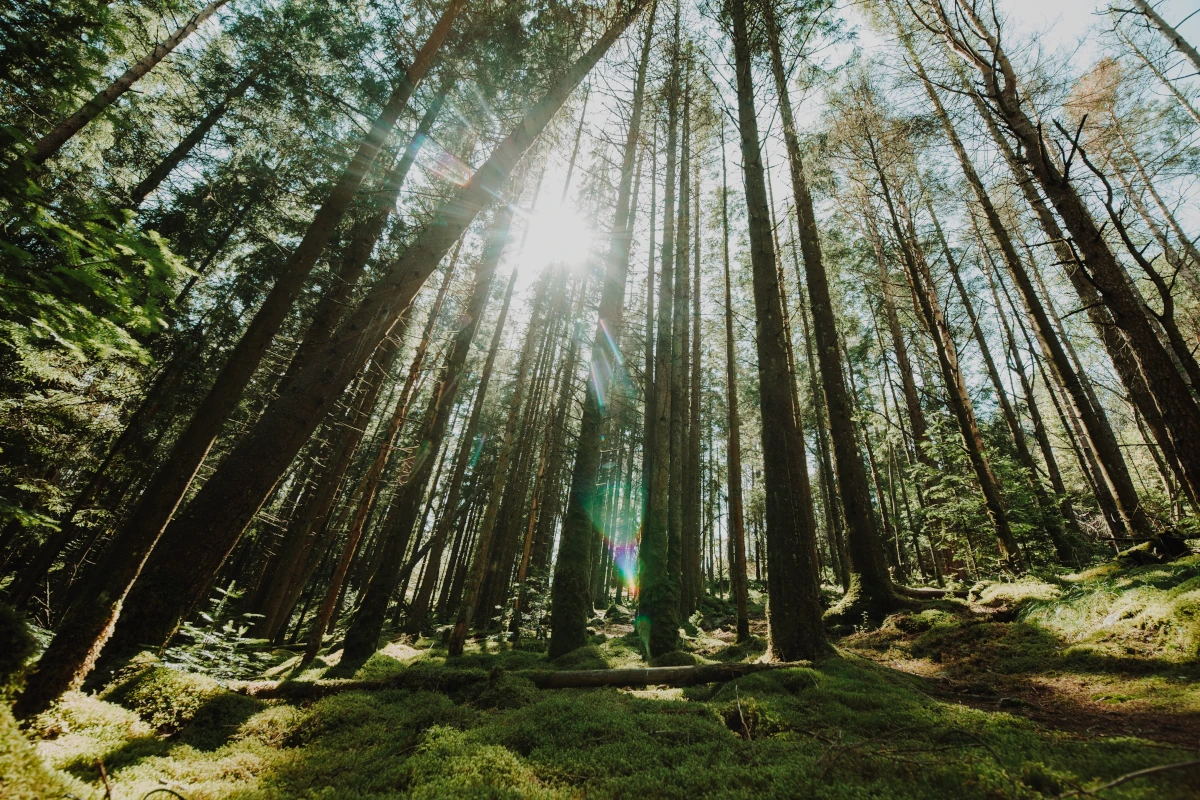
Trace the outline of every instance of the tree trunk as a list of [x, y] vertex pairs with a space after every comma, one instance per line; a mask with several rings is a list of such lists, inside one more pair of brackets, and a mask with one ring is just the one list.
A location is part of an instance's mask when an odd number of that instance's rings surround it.
[[702, 534], [701, 505], [701, 444], [700, 440], [701, 414], [701, 348], [700, 203], [700, 181], [699, 158], [693, 162], [693, 207], [695, 211], [692, 293], [692, 341], [690, 407], [688, 430], [688, 459], [689, 469], [685, 496], [684, 535], [689, 543], [687, 548], [688, 562], [683, 566], [689, 577], [690, 591], [686, 610], [689, 617], [699, 606], [704, 594], [704, 584], [701, 570]]
[[168, 55], [172, 52], [202, 24], [230, 0], [214, 0], [163, 41], [155, 45], [151, 51], [74, 113], [61, 121], [49, 132], [33, 145], [28, 154], [29, 160], [36, 164], [41, 164], [56, 154], [69, 139], [110, 106]]
[[595, 488], [599, 467], [601, 435], [607, 409], [601, 406], [601, 398], [608, 398], [614, 375], [623, 359], [615, 348], [621, 337], [624, 320], [624, 299], [636, 209], [631, 204], [632, 180], [641, 129], [645, 89], [657, 4], [653, 1], [646, 26], [632, 101], [631, 115], [624, 147], [613, 225], [601, 295], [598, 322], [591, 349], [592, 378], [586, 382], [583, 413], [551, 592], [551, 627], [550, 656], [555, 657], [587, 644], [586, 626], [592, 605], [585, 586], [589, 563], [588, 547], [594, 534]]
[[[363, 598], [345, 637], [343, 659], [352, 663], [363, 661], [373, 653], [384, 623], [388, 604], [397, 586], [406, 548], [417, 519], [419, 506], [424, 496], [456, 401], [467, 357], [490, 295], [495, 273], [508, 239], [514, 212], [512, 204], [508, 202], [496, 213], [476, 272], [473, 291], [463, 311], [464, 324], [456, 335], [428, 404], [413, 468], [397, 493], [381, 533], [386, 537], [379, 565], [363, 592]], [[319, 647], [322, 632], [316, 634], [316, 647], [311, 640], [306, 655]]]
[[159, 163], [130, 193], [130, 206], [136, 209], [146, 200], [205, 137], [208, 133], [225, 114], [231, 105], [243, 96], [256, 81], [262, 71], [262, 67], [256, 67], [241, 81], [226, 94], [196, 125]]
[[819, 568], [815, 558], [815, 531], [809, 525], [812, 515], [811, 496], [804, 497], [794, 488], [801, 480], [800, 453], [804, 444], [792, 410], [793, 382], [788, 368], [781, 302], [757, 122], [745, 0], [730, 0], [727, 6], [732, 23], [741, 146], [748, 217], [756, 315], [756, 329], [761, 417], [763, 421], [762, 450], [766, 496], [768, 569], [770, 574], [769, 617], [772, 656], [777, 659], [818, 658], [830, 653], [821, 617], [822, 610], [818, 593]]
[[1200, 73], [1200, 52], [1183, 38], [1180, 34], [1159, 15], [1147, 0], [1131, 0], [1138, 12], [1145, 16], [1162, 34], [1173, 46], [1189, 60], [1196, 71]]
[[640, 572], [638, 632], [647, 656], [655, 657], [677, 649], [679, 621], [678, 582], [670, 567], [670, 544], [669, 491], [671, 467], [672, 357], [672, 328], [674, 308], [677, 166], [680, 87], [680, 10], [676, 3], [670, 68], [664, 93], [668, 114], [668, 126], [663, 221], [652, 389], [647, 401], [647, 427], [645, 481], [646, 504], [639, 556]]
[[[863, 614], [878, 623], [896, 606], [898, 599], [893, 590], [873, 514], [866, 474], [854, 430], [852, 403], [848, 395], [837, 335], [837, 326], [811, 198], [806, 179], [780, 50], [778, 23], [773, 2], [764, 5], [772, 71], [783, 124], [805, 270], [816, 347], [843, 509], [847, 530], [850, 584], [842, 603], [831, 612], [831, 620], [861, 620]], [[776, 565], [768, 518], [768, 569], [772, 583], [772, 597], [781, 577], [790, 573], [785, 561]], [[739, 99], [742, 94], [743, 73], [747, 100], [739, 102], [739, 112], [746, 102], [752, 102], [749, 66], [739, 64]], [[743, 113], [743, 147], [749, 176], [752, 164], [759, 164], [756, 135], [751, 162], [746, 134], [747, 121]], [[764, 465], [769, 465], [768, 454], [780, 437], [764, 429], [763, 446]], [[764, 368], [763, 308], [759, 306], [760, 376]], [[779, 419], [766, 408], [766, 390], [763, 386], [763, 419]], [[750, 220], [752, 229], [757, 220], [751, 204]], [[816, 643], [824, 648], [823, 631]], [[756, 300], [759, 293], [756, 267]], [[771, 478], [767, 472], [769, 499]], [[752, 256], [758, 252], [752, 245]]]
[[449, 644], [449, 655], [456, 656], [462, 654], [466, 638], [475, 614], [477, 604], [483, 593], [494, 548], [493, 538], [503, 490], [508, 476], [514, 441], [520, 418], [524, 393], [534, 358], [534, 346], [539, 340], [551, 277], [546, 275], [534, 300], [531, 317], [518, 363], [505, 429], [500, 443], [496, 466], [485, 500], [486, 504], [472, 559], [469, 563], [470, 572], [463, 599], [459, 608]]
[[449, 485], [446, 491], [443, 512], [432, 539], [425, 574], [420, 582], [405, 627], [405, 633], [418, 634], [423, 629], [446, 542], [459, 514], [459, 500], [465, 473], [475, 451], [475, 441], [492, 371], [499, 348], [519, 270], [513, 269], [481, 374], [475, 400], [459, 448]]
[[[356, 493], [357, 505], [346, 534], [344, 544], [321, 606], [314, 621], [303, 657], [304, 664], [314, 659], [320, 648], [342, 588], [343, 582], [358, 548], [361, 537], [376, 500], [380, 479], [395, 447], [395, 441], [408, 415], [411, 388], [422, 366], [447, 291], [451, 282], [461, 247], [461, 239], [431, 307], [426, 326], [414, 357], [403, 389], [379, 443], [379, 448]], [[476, 307], [481, 290], [485, 295], [490, 289], [490, 280], [496, 265], [488, 263], [490, 252], [480, 264], [476, 277], [476, 289], [467, 306], [468, 329], [478, 325], [477, 317], [469, 316]], [[449, 373], [435, 392], [435, 397], [447, 385], [456, 388], [460, 375]], [[450, 396], [437, 406], [436, 413], [449, 413], [443, 410], [454, 406], [454, 393], [451, 389]], [[446, 368], [450, 369], [458, 347], [457, 339]], [[401, 531], [409, 521], [400, 519], [397, 527]], [[487, 286], [479, 287], [480, 278], [485, 278]], [[501, 214], [500, 223], [505, 225], [508, 220]], [[429, 459], [433, 458], [432, 452], [422, 454]], [[500, 248], [496, 248], [495, 256], [498, 262]], [[396, 536], [398, 531], [390, 531], [390, 535]], [[407, 491], [407, 484], [398, 491]], [[493, 232], [493, 236], [507, 233]]]
[[686, 619], [689, 615], [687, 595], [690, 590], [685, 569], [687, 541], [684, 532], [686, 482], [690, 467], [686, 453], [690, 382], [688, 376], [690, 361], [690, 317], [689, 310], [690, 284], [689, 249], [691, 230], [691, 119], [692, 115], [691, 66], [690, 46], [684, 54], [682, 129], [677, 194], [679, 209], [675, 239], [674, 283], [671, 358], [670, 470], [668, 484], [668, 571], [678, 596], [681, 618]]
[[[873, 136], [868, 129], [866, 137], [901, 256], [922, 320], [935, 346], [935, 352], [948, 397], [948, 403], [955, 417], [984, 501], [987, 513], [994, 527], [1000, 552], [1009, 569], [1019, 572], [1024, 570], [1023, 557], [1012, 533], [1000, 487], [987, 458], [971, 400], [961, 371], [956, 347], [944, 314], [932, 275], [912, 229], [911, 215], [900, 196], [894, 200], [877, 152]], [[909, 228], [906, 235], [896, 209], [896, 203], [901, 203]]]
[[[927, 206], [961, 302], [966, 312], [1004, 419], [1013, 441], [1018, 460], [1027, 472], [1027, 478], [1038, 502], [1041, 520], [1047, 531], [1059, 562], [1064, 565], [1072, 565], [1074, 558], [1069, 543], [1065, 539], [1060, 518], [1042, 483], [1019, 420], [1003, 384], [973, 303], [959, 273], [959, 267], [943, 234], [931, 203], [926, 194]], [[973, 214], [969, 210], [982, 260], [990, 260], [991, 255]]]

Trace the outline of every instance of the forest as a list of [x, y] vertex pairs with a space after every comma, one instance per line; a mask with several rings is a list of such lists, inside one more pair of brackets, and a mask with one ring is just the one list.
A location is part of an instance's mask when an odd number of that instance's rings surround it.
[[254, 798], [1200, 798], [1200, 12], [1191, 0], [157, 0], [2, 0], [0, 21], [0, 798], [99, 800]]

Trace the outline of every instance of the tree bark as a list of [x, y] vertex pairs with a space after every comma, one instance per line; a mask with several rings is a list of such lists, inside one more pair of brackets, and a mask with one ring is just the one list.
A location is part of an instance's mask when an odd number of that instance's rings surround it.
[[[779, 102], [798, 221], [815, 342], [829, 424], [837, 476], [847, 530], [850, 585], [841, 604], [830, 612], [830, 621], [861, 620], [863, 614], [878, 623], [897, 605], [871, 506], [870, 491], [854, 429], [852, 402], [847, 392], [830, 289], [819, 238], [812, 201], [805, 174], [780, 48], [779, 26], [773, 1], [764, 5], [772, 73]], [[772, 554], [771, 524], [768, 520], [768, 570], [774, 585], [787, 570], [776, 567]], [[769, 448], [780, 438], [767, 432], [764, 425], [763, 450], [765, 466]], [[744, 69], [747, 94], [750, 90], [749, 64], [739, 68], [739, 98], [742, 94], [740, 70]], [[762, 311], [760, 307], [760, 375], [763, 369]], [[766, 391], [764, 387], [763, 420], [772, 419], [765, 405]], [[747, 151], [746, 124], [743, 120], [743, 152]], [[754, 157], [757, 162], [757, 141], [754, 142]], [[752, 228], [756, 217], [752, 210], [750, 216]], [[748, 175], [752, 161], [746, 157]], [[818, 645], [825, 646], [822, 632]]]
[[679, 210], [675, 241], [674, 283], [671, 362], [670, 469], [668, 485], [668, 570], [677, 590], [681, 620], [690, 616], [687, 599], [690, 588], [685, 568], [688, 543], [684, 534], [686, 482], [691, 466], [688, 462], [686, 450], [690, 383], [688, 376], [690, 361], [690, 317], [689, 310], [690, 284], [689, 247], [691, 231], [691, 55], [690, 47], [684, 56], [685, 64], [678, 196]]
[[690, 403], [688, 430], [688, 469], [683, 532], [689, 543], [687, 548], [688, 560], [684, 567], [689, 576], [688, 584], [690, 588], [686, 610], [690, 616], [699, 606], [704, 594], [704, 583], [701, 568], [702, 537], [701, 490], [701, 343], [700, 206], [700, 182], [699, 159], [693, 161], [693, 207], [695, 211], [692, 294], [692, 341]]
[[608, 400], [615, 373], [622, 368], [623, 357], [617, 347], [624, 325], [624, 300], [636, 210], [631, 203], [633, 171], [640, 139], [645, 90], [657, 4], [652, 2], [646, 26], [633, 94], [630, 120], [625, 139], [617, 197], [596, 328], [591, 348], [591, 377], [586, 383], [583, 412], [551, 591], [551, 638], [549, 651], [552, 658], [582, 646], [587, 642], [586, 624], [592, 607], [586, 584], [590, 558], [587, 548], [594, 533], [595, 490], [600, 460], [601, 434], [608, 408], [600, 404], [602, 399]]
[[815, 531], [809, 525], [812, 515], [811, 496], [803, 497], [794, 489], [801, 480], [800, 453], [804, 443], [792, 410], [793, 382], [788, 368], [781, 302], [755, 107], [751, 53], [745, 0], [729, 0], [727, 7], [732, 25], [743, 171], [749, 223], [751, 259], [755, 301], [762, 444], [766, 496], [768, 569], [770, 574], [769, 617], [772, 656], [777, 659], [820, 658], [830, 653], [821, 617], [822, 610], [818, 593], [819, 568], [815, 558]]

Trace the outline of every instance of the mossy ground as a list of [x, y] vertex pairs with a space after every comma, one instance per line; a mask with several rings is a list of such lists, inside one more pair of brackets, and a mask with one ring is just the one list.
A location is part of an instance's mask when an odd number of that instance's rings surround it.
[[[345, 692], [313, 702], [259, 701], [229, 693], [209, 680], [142, 663], [100, 698], [73, 694], [31, 727], [44, 769], [9, 721], [0, 720], [6, 771], [14, 762], [46, 791], [11, 795], [102, 798], [97, 761], [104, 762], [116, 800], [137, 798], [168, 786], [186, 798], [585, 797], [1040, 798], [1091, 788], [1137, 769], [1195, 759], [1199, 725], [1174, 737], [1150, 729], [1133, 736], [1107, 727], [1090, 732], [1025, 716], [1032, 701], [1001, 703], [1008, 689], [1040, 680], [1114, 681], [1137, 698], [1120, 702], [1087, 699], [1110, 715], [1140, 708], [1186, 731], [1196, 709], [1196, 600], [1200, 560], [1187, 559], [1174, 565], [987, 587], [970, 603], [945, 602], [891, 618], [882, 630], [843, 639], [843, 656], [810, 668], [756, 674], [727, 683], [681, 689], [541, 691], [515, 673], [529, 669], [585, 669], [640, 664], [640, 643], [627, 622], [596, 623], [594, 644], [549, 663], [537, 647], [477, 646], [448, 667], [444, 649], [431, 639], [389, 644], [354, 673], [357, 678], [381, 678], [402, 673], [427, 677], [430, 688], [451, 668], [492, 676], [449, 692], [426, 689]], [[692, 661], [754, 660], [764, 653], [763, 640], [735, 646], [727, 628], [710, 626], [716, 610], [685, 628]], [[1194, 798], [1200, 773], [1182, 769], [1136, 780], [1096, 794], [1105, 798]], [[277, 676], [309, 679], [338, 674], [337, 652], [300, 671], [294, 662], [276, 669]], [[955, 696], [959, 685], [985, 700]]]

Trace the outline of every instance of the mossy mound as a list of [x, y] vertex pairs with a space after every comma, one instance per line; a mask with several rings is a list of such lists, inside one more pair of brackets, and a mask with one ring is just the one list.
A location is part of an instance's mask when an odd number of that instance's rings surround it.
[[599, 645], [588, 645], [568, 652], [554, 659], [552, 663], [555, 669], [564, 670], [586, 670], [607, 669], [612, 666]]
[[21, 732], [7, 704], [0, 704], [0, 795], [7, 800], [39, 800], [43, 798], [62, 797], [69, 792], [76, 790], [64, 776], [47, 766], [34, 747]]
[[1193, 660], [1200, 656], [1200, 556], [1190, 556], [1167, 563], [1129, 568], [1113, 563], [1067, 578], [1061, 596], [1051, 601], [1030, 603], [1021, 619], [1040, 626], [1070, 644], [1103, 653], [1123, 655], [1137, 654], [1179, 661]]
[[142, 654], [117, 675], [114, 681], [100, 696], [134, 712], [160, 735], [171, 735], [187, 728], [187, 740], [196, 747], [211, 748], [219, 745], [243, 722], [261, 708], [261, 702], [229, 691], [214, 679], [165, 667], [151, 656]]
[[693, 654], [680, 650], [677, 650], [662, 654], [654, 658], [649, 662], [651, 667], [688, 666], [703, 663], [702, 660]]

